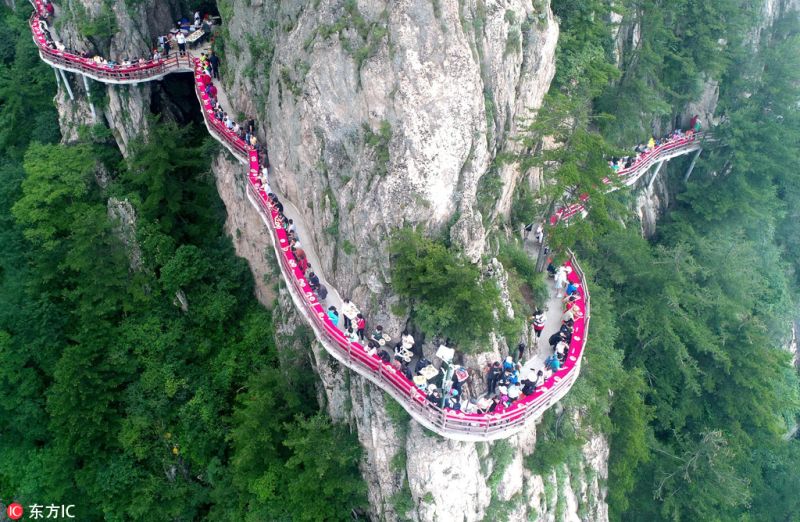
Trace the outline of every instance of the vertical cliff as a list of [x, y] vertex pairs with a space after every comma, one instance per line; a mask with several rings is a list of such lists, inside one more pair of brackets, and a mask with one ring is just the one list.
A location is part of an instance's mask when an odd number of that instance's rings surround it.
[[[224, 80], [235, 110], [267, 123], [260, 133], [269, 145], [274, 185], [290, 199], [313, 227], [309, 240], [322, 259], [322, 271], [345, 294], [360, 303], [374, 320], [397, 332], [405, 319], [391, 314], [392, 296], [388, 289], [387, 236], [391, 230], [411, 223], [433, 231], [446, 229], [474, 260], [484, 253], [487, 227], [493, 216], [507, 213], [515, 185], [521, 176], [516, 165], [498, 160], [498, 154], [515, 150], [514, 138], [520, 117], [539, 107], [553, 75], [557, 26], [546, 3], [511, 2], [361, 1], [273, 4], [233, 2], [219, 4], [227, 24], [223, 37]], [[607, 448], [603, 438], [594, 438], [585, 448], [586, 457], [570, 471], [565, 464], [550, 476], [537, 476], [522, 464], [536, 444], [535, 429], [500, 444], [470, 444], [443, 440], [410, 421], [401, 409], [379, 389], [339, 365], [315, 342], [311, 342], [322, 394], [331, 417], [351, 422], [365, 450], [364, 470], [374, 517], [383, 520], [493, 520], [499, 517], [602, 520], [607, 517], [603, 503]], [[286, 350], [308, 351], [309, 338], [285, 294], [278, 301]], [[487, 204], [477, 194], [488, 187], [499, 187]], [[225, 198], [231, 212], [237, 203]]]
[[[79, 0], [71, 2], [55, 2], [56, 13], [50, 24], [54, 37], [70, 49], [113, 57], [134, 59], [140, 57], [150, 57], [158, 35], [168, 31], [180, 10], [175, 2], [112, 2], [105, 0]], [[67, 73], [66, 78], [76, 99], [70, 99], [66, 89], [62, 84], [57, 100], [59, 108], [60, 124], [65, 141], [75, 140], [80, 125], [107, 124], [113, 133], [122, 153], [126, 154], [131, 140], [147, 131], [150, 102], [154, 92], [161, 88], [156, 84], [145, 83], [129, 86], [105, 85], [91, 80], [85, 81], [81, 75]]]
[[[515, 150], [518, 119], [539, 106], [552, 78], [558, 29], [546, 2], [404, 1], [318, 2], [219, 2], [225, 25], [220, 35], [225, 82], [235, 112], [254, 116], [265, 125], [258, 131], [269, 145], [274, 183], [313, 225], [310, 241], [322, 260], [327, 278], [390, 329], [399, 331], [405, 319], [390, 312], [394, 298], [388, 290], [387, 235], [391, 230], [409, 224], [449, 233], [475, 261], [484, 253], [492, 217], [508, 213], [513, 189], [523, 174], [514, 163], [498, 160], [498, 155]], [[584, 458], [541, 477], [524, 465], [536, 442], [536, 429], [495, 444], [468, 444], [444, 440], [422, 429], [376, 387], [340, 366], [317, 344], [285, 294], [279, 292], [276, 310], [280, 347], [306, 357], [310, 346], [319, 379], [319, 395], [332, 417], [353, 425], [366, 452], [362, 469], [368, 484], [372, 513], [376, 519], [454, 520], [510, 519], [602, 520], [607, 517], [603, 501], [608, 447], [602, 437], [593, 438], [584, 449]], [[116, 55], [139, 56], [177, 14], [167, 6], [142, 2], [132, 8], [85, 1], [59, 13], [59, 37], [72, 47]], [[95, 104], [97, 122], [107, 124], [123, 153], [136, 135], [147, 130], [147, 119], [154, 96], [166, 96], [158, 83], [126, 88], [90, 85], [91, 100], [84, 91], [82, 79], [68, 75], [77, 99], [70, 101], [62, 85], [57, 102], [66, 140], [75, 136], [80, 126], [94, 123], [89, 103]], [[266, 305], [272, 305], [276, 277], [266, 228], [247, 200], [241, 166], [223, 151], [212, 161], [219, 191], [228, 211], [226, 226], [239, 254], [248, 259], [256, 278], [258, 297]], [[88, 24], [99, 31], [85, 38]], [[480, 199], [479, 192], [489, 190], [492, 197]]]
[[[238, 109], [251, 115], [255, 111], [268, 126], [262, 131], [268, 142], [278, 188], [294, 201], [309, 223], [317, 224], [313, 243], [325, 261], [324, 270], [344, 292], [364, 303], [378, 300], [371, 311], [380, 312], [381, 288], [374, 276], [384, 280], [387, 268], [384, 252], [387, 232], [405, 224], [423, 223], [435, 229], [454, 223], [451, 234], [475, 260], [482, 253], [485, 236], [484, 222], [496, 205], [480, 208], [475, 197], [481, 180], [498, 175], [494, 158], [509, 145], [518, 116], [539, 105], [552, 77], [557, 28], [546, 5], [527, 2], [384, 2], [319, 2], [311, 6], [290, 4], [279, 7], [233, 2], [221, 11], [230, 13], [224, 48], [232, 96]], [[502, 171], [509, 192], [517, 178], [507, 166]], [[358, 254], [349, 254], [340, 247], [350, 244]], [[508, 197], [498, 205], [508, 209]], [[272, 55], [271, 64], [261, 58]]]

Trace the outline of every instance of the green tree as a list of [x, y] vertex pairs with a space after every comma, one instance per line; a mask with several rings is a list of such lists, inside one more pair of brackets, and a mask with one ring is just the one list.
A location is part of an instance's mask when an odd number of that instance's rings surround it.
[[479, 343], [488, 341], [488, 334], [498, 322], [494, 317], [495, 310], [499, 309], [499, 292], [494, 281], [482, 279], [478, 268], [459, 255], [449, 250], [444, 244], [425, 237], [419, 232], [409, 229], [403, 229], [396, 232], [391, 242], [392, 268], [391, 276], [393, 290], [410, 304], [413, 321], [426, 333], [446, 337], [458, 344], [460, 349], [473, 350]]

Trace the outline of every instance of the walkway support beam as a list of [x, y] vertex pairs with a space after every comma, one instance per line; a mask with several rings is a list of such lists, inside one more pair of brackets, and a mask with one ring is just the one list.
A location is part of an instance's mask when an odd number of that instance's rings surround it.
[[63, 69], [58, 69], [58, 71], [59, 71], [64, 84], [67, 90], [70, 100], [74, 101], [74, 96], [69, 82]]
[[96, 111], [91, 98], [91, 94], [90, 90], [89, 81], [86, 75], [82, 75], [84, 84], [92, 116], [93, 123], [97, 123], [97, 118]]
[[702, 151], [702, 148], [699, 148], [696, 153], [695, 153], [688, 169], [684, 177], [684, 183], [688, 182], [689, 179], [695, 166], [697, 160], [699, 156]]
[[658, 163], [649, 181], [648, 180], [647, 188], [648, 192], [651, 189], [654, 182], [663, 166], [669, 160], [665, 160]]

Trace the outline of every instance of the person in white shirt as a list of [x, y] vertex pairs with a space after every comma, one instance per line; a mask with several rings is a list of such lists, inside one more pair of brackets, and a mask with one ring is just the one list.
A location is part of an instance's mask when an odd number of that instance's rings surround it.
[[556, 353], [559, 359], [562, 363], [566, 358], [566, 356], [569, 346], [563, 339], [556, 346]]
[[180, 56], [186, 56], [186, 38], [182, 32], [178, 32], [175, 38], [178, 45], [179, 51]]
[[344, 325], [345, 329], [351, 328], [353, 323], [360, 312], [358, 308], [349, 299], [345, 299], [342, 308], [342, 312], [344, 316]]
[[572, 271], [566, 266], [562, 265], [556, 270], [555, 279], [555, 283], [557, 291], [557, 297], [560, 298], [562, 297], [562, 292], [566, 285], [569, 272]]
[[345, 334], [348, 340], [352, 343], [358, 342], [359, 339], [357, 334], [354, 331], [352, 327], [346, 329], [346, 333]]
[[[262, 187], [267, 194], [272, 193], [268, 178], [268, 171], [266, 167], [261, 168], [261, 173], [258, 178], [260, 180]], [[293, 224], [291, 220], [289, 220], [290, 226], [288, 230], [290, 232], [294, 232]]]

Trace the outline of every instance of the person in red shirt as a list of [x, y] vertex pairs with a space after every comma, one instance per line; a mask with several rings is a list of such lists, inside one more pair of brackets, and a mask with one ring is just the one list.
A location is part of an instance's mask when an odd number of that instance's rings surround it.
[[304, 274], [308, 267], [308, 263], [306, 255], [302, 248], [294, 248], [294, 254], [296, 259], [299, 267]]
[[361, 341], [365, 341], [365, 333], [366, 323], [365, 319], [361, 313], [358, 312], [356, 322], [357, 333]]

